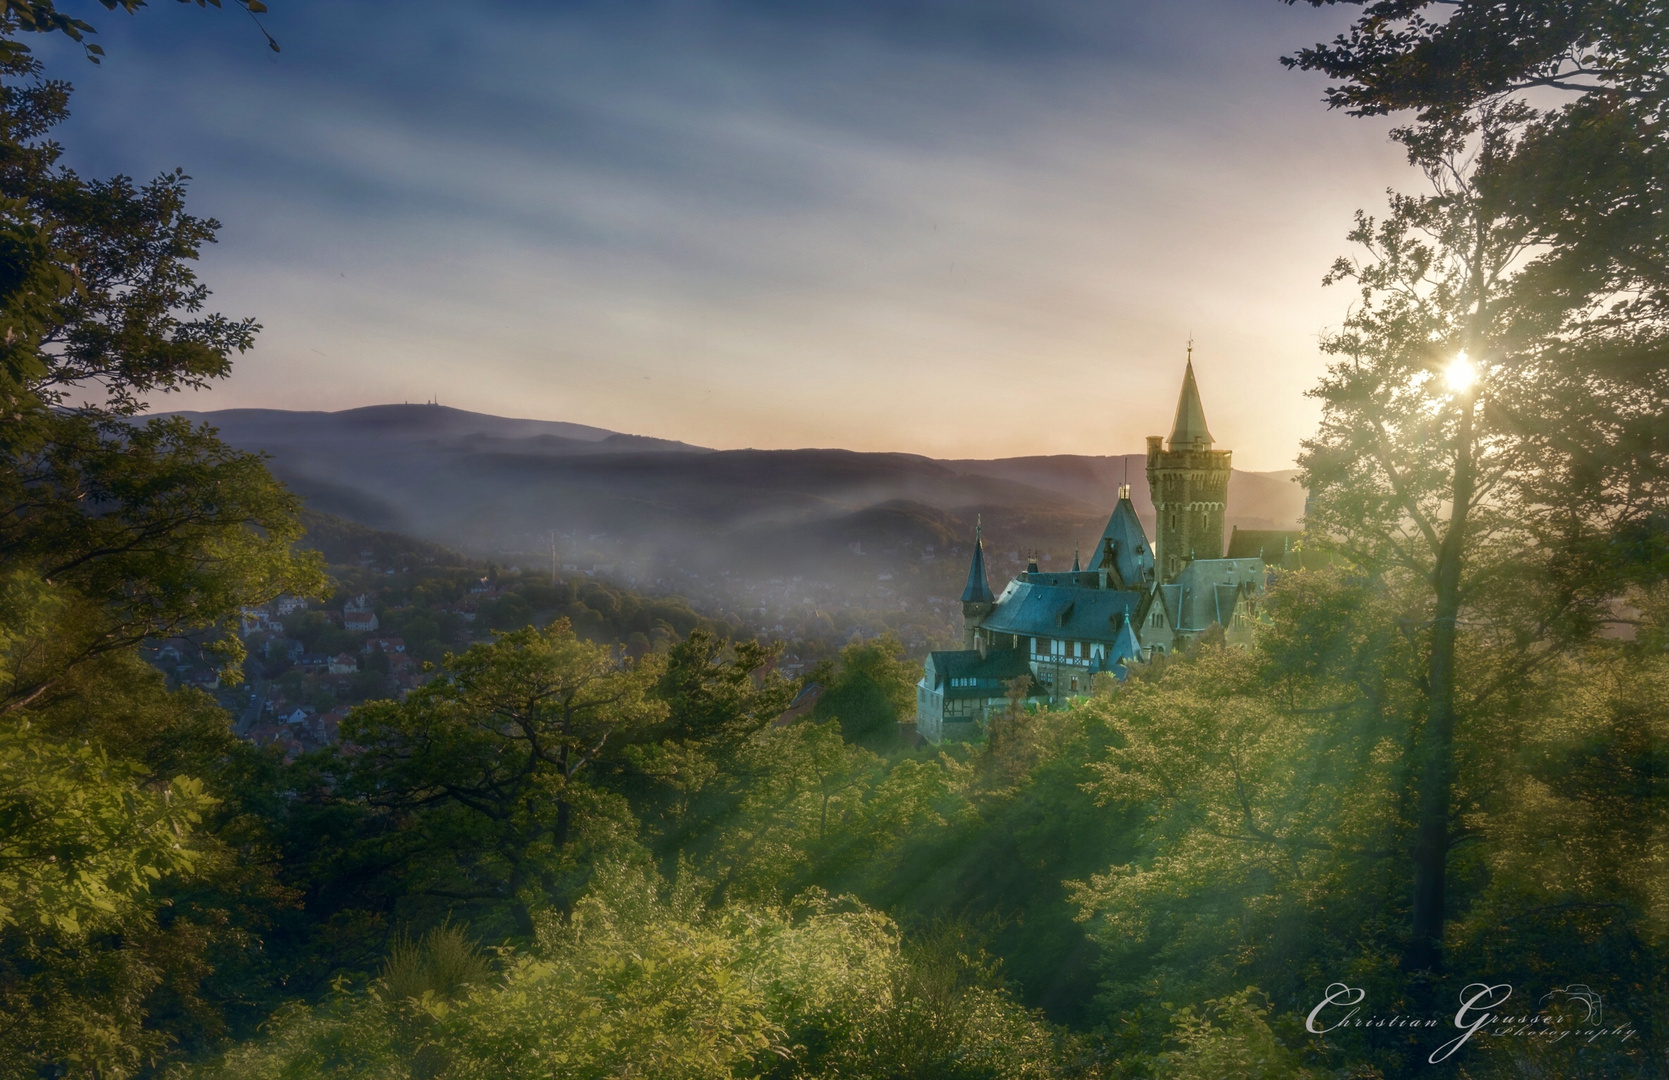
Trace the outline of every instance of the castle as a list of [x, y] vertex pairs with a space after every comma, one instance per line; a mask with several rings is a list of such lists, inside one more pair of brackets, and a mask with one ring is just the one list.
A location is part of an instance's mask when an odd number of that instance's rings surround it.
[[1151, 545], [1131, 503], [1129, 485], [1125, 484], [1086, 569], [1075, 559], [1071, 572], [1040, 572], [1035, 560], [997, 596], [990, 589], [978, 530], [962, 604], [964, 625], [963, 649], [930, 653], [917, 688], [917, 729], [930, 742], [979, 737], [987, 717], [1007, 709], [1014, 679], [1028, 677], [1027, 701], [1055, 701], [1088, 692], [1097, 672], [1123, 678], [1127, 668], [1184, 645], [1217, 626], [1232, 645], [1250, 641], [1252, 611], [1267, 579], [1263, 550], [1277, 542], [1285, 556], [1294, 534], [1257, 534], [1255, 554], [1223, 548], [1232, 451], [1214, 449], [1189, 356], [1170, 437], [1152, 436], [1147, 439], [1147, 476], [1156, 514], [1156, 538]]

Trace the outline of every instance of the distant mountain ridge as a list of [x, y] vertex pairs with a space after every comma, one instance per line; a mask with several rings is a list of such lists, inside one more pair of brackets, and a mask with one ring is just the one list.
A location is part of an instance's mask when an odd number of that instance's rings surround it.
[[487, 435], [509, 438], [548, 436], [593, 443], [619, 434], [610, 430], [566, 422], [499, 417], [432, 404], [407, 404], [367, 406], [337, 411], [302, 411], [250, 408], [204, 411], [180, 411], [173, 414], [208, 423], [245, 437], [266, 434], [285, 436], [340, 433], [353, 429], [433, 437]]
[[[937, 460], [919, 455], [826, 449], [718, 450], [565, 422], [505, 418], [431, 405], [386, 405], [331, 412], [242, 409], [178, 414], [216, 427], [230, 445], [270, 455], [272, 470], [319, 511], [481, 554], [548, 551], [552, 534], [571, 556], [632, 567], [640, 575], [675, 565], [709, 571], [829, 577], [856, 570], [855, 557], [879, 551], [920, 559], [970, 541], [975, 518], [982, 519], [992, 549], [1065, 553], [1097, 536], [1127, 472], [1138, 512], [1152, 526], [1143, 455], [1062, 455], [984, 460]], [[1246, 528], [1294, 527], [1304, 495], [1287, 473], [1236, 472], [1231, 477], [1228, 521]]]

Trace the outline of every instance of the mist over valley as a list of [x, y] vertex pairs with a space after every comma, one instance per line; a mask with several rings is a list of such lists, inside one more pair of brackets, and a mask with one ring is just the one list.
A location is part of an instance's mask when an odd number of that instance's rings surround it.
[[[1064, 569], [1097, 538], [1127, 478], [1137, 512], [1152, 536], [1153, 514], [1142, 454], [940, 460], [918, 455], [818, 448], [718, 450], [571, 423], [507, 418], [427, 404], [395, 404], [328, 412], [244, 409], [179, 414], [214, 427], [233, 446], [270, 455], [271, 471], [317, 511], [448, 546], [477, 557], [532, 570], [551, 566], [553, 541], [558, 574], [588, 574], [648, 592], [674, 592], [717, 611], [746, 611], [762, 632], [793, 633], [781, 620], [814, 617], [819, 610], [898, 609], [917, 615], [914, 648], [959, 633], [956, 604], [976, 523], [982, 523], [993, 583], [999, 587], [1034, 555], [1042, 568]], [[1229, 484], [1228, 522], [1231, 528], [1295, 528], [1304, 500], [1291, 472], [1234, 471]]]

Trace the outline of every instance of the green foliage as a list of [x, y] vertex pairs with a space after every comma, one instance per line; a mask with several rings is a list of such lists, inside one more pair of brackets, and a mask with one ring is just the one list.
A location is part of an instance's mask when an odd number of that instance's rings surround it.
[[137, 765], [113, 759], [93, 744], [67, 745], [43, 738], [25, 726], [0, 733], [0, 802], [6, 807], [0, 830], [4, 838], [0, 865], [0, 927], [44, 928], [74, 935], [94, 930], [102, 919], [114, 919], [146, 897], [157, 878], [189, 868], [192, 855], [177, 841], [200, 820], [206, 806], [200, 781], [181, 775], [159, 790], [147, 790], [139, 781], [143, 773]]
[[[1600, 326], [1589, 308], [1549, 295], [1536, 280], [1537, 230], [1502, 194], [1494, 166], [1512, 155], [1525, 107], [1511, 103], [1481, 112], [1466, 133], [1477, 139], [1469, 157], [1452, 141], [1418, 149], [1433, 192], [1420, 198], [1395, 196], [1383, 222], [1360, 216], [1352, 237], [1365, 255], [1337, 263], [1329, 279], [1357, 281], [1360, 296], [1342, 330], [1321, 343], [1334, 360], [1313, 395], [1323, 401], [1322, 427], [1301, 454], [1310, 536], [1385, 582], [1414, 645], [1424, 696], [1421, 723], [1406, 753], [1419, 772], [1411, 936], [1405, 961], [1410, 970], [1440, 969], [1453, 843], [1455, 734], [1535, 668], [1596, 634], [1631, 580], [1661, 572], [1662, 533], [1669, 449], [1656, 433], [1661, 402], [1669, 391], [1669, 368], [1647, 374], [1591, 363], [1592, 357], [1638, 346], [1655, 332], [1647, 319]], [[1624, 297], [1589, 297], [1591, 303], [1624, 304]]]
[[234, 678], [241, 644], [224, 629], [242, 606], [324, 586], [317, 560], [290, 550], [300, 533], [296, 500], [271, 478], [258, 458], [230, 450], [209, 431], [174, 419], [137, 420], [153, 394], [204, 386], [228, 372], [231, 355], [251, 345], [256, 324], [203, 312], [208, 295], [191, 266], [218, 226], [185, 212], [185, 177], [176, 171], [141, 186], [124, 177], [91, 182], [62, 167], [49, 131], [66, 116], [69, 87], [48, 79], [13, 35], [19, 30], [85, 31], [48, 4], [9, 4], [0, 13], [0, 286], [0, 575], [0, 849], [0, 1076], [128, 1076], [153, 1066], [179, 1047], [219, 1036], [239, 982], [216, 974], [215, 962], [248, 946], [267, 909], [287, 903], [224, 780], [242, 754], [214, 704], [195, 692], [169, 694], [158, 675], [138, 661], [136, 645], [146, 637], [190, 633], [222, 656]]
[[1300, 1065], [1296, 1055], [1277, 1040], [1266, 1019], [1271, 1006], [1255, 1002], [1256, 988], [1250, 988], [1205, 1003], [1198, 1011], [1187, 1005], [1173, 1014], [1171, 1038], [1177, 1047], [1158, 1056], [1157, 1063], [1159, 1074], [1174, 1080], [1310, 1080], [1319, 1074]]
[[[1153, 1042], [1175, 1003], [1216, 1000], [1251, 982], [1267, 990], [1278, 1012], [1303, 1014], [1334, 979], [1365, 988], [1378, 1010], [1439, 1014], [1463, 982], [1483, 974], [1521, 989], [1565, 985], [1576, 971], [1641, 1033], [1638, 1041], [1588, 1049], [1589, 1067], [1621, 1076], [1655, 1056], [1662, 1026], [1663, 905], [1657, 872], [1669, 794], [1655, 779], [1669, 741], [1660, 721], [1665, 659], [1660, 651], [1609, 644], [1539, 667], [1512, 690], [1472, 710], [1473, 722], [1456, 733], [1453, 795], [1462, 837], [1451, 856], [1453, 922], [1444, 939], [1448, 966], [1467, 975], [1424, 986], [1402, 972], [1411, 871], [1405, 859], [1417, 827], [1416, 772], [1408, 762], [1422, 698], [1415, 644], [1395, 634], [1382, 638], [1388, 590], [1332, 570], [1291, 572], [1278, 583], [1255, 651], [1204, 648], [1078, 708], [1108, 726], [1112, 738], [1090, 764], [1092, 791], [1109, 805], [1140, 816], [1129, 857], [1077, 884], [1073, 894], [1106, 956], [1103, 1007], [1129, 1025], [1113, 1041], [1120, 1059], [1136, 1063], [1160, 1051]], [[1409, 1076], [1432, 1048], [1371, 1029], [1329, 1035], [1331, 1062]], [[1499, 1039], [1469, 1067], [1502, 1076], [1532, 1064], [1556, 1074], [1579, 1067], [1570, 1060]], [[1217, 1038], [1189, 1013], [1190, 1031], [1207, 1042]], [[1310, 662], [1294, 665], [1295, 650], [1319, 649]]]
[[1106, 723], [1113, 734], [1103, 759], [1091, 763], [1091, 790], [1105, 803], [1142, 816], [1141, 842], [1128, 861], [1073, 887], [1112, 967], [1129, 975], [1107, 991], [1113, 1012], [1138, 1016], [1139, 1046], [1149, 1046], [1164, 1011], [1155, 1000], [1161, 986], [1167, 1000], [1200, 1001], [1254, 979], [1287, 1008], [1297, 1008], [1320, 971], [1382, 986], [1387, 979], [1388, 926], [1402, 909], [1405, 871], [1388, 857], [1407, 837], [1399, 724], [1379, 700], [1326, 687], [1319, 710], [1313, 697], [1268, 694], [1260, 656], [1220, 646], [1204, 648], [1151, 679], [1132, 680], [1122, 691], [1083, 706]]
[[544, 630], [522, 629], [448, 659], [445, 673], [401, 702], [375, 702], [353, 710], [340, 731], [352, 750], [330, 763], [341, 795], [368, 808], [389, 832], [371, 841], [397, 857], [409, 890], [438, 889], [463, 899], [507, 899], [519, 933], [531, 934], [533, 913], [562, 894], [564, 878], [583, 871], [573, 845], [611, 845], [615, 831], [630, 835], [629, 818], [617, 797], [590, 781], [602, 757], [660, 718], [665, 707], [645, 697], [659, 673], [652, 665], [621, 667], [607, 647], [581, 641], [563, 621]]
[[[122, 1075], [166, 1047], [166, 1036], [145, 1026], [145, 1011], [167, 970], [169, 945], [153, 917], [163, 902], [159, 886], [193, 872], [203, 855], [191, 836], [211, 804], [200, 782], [182, 775], [165, 784], [150, 784], [140, 766], [113, 758], [93, 744], [50, 739], [23, 725], [0, 736], [0, 987], [0, 1076], [33, 1076], [38, 1066], [59, 1061], [78, 1075]], [[115, 950], [104, 944], [113, 937], [126, 942]]]
[[511, 593], [499, 599], [484, 602], [477, 617], [489, 630], [510, 630], [529, 625], [534, 611], [527, 601], [518, 595]]
[[889, 634], [873, 641], [845, 646], [831, 672], [815, 711], [817, 719], [837, 719], [847, 741], [879, 751], [891, 749], [897, 742], [897, 724], [913, 715], [916, 682], [920, 679], [919, 666], [906, 661], [902, 644]]
[[357, 566], [363, 557], [362, 552], [369, 552], [374, 564], [386, 568], [431, 566], [448, 567], [465, 567], [469, 560], [445, 547], [400, 534], [382, 531], [309, 508], [303, 510], [299, 516], [306, 531], [304, 545], [317, 551], [333, 566]]
[[1287, 65], [1321, 71], [1344, 82], [1328, 91], [1329, 104], [1367, 115], [1419, 108], [1428, 122], [1442, 121], [1504, 94], [1540, 86], [1581, 93], [1621, 90], [1633, 97], [1662, 82], [1666, 43], [1649, 4], [1634, 2], [1562, 2], [1535, 0], [1510, 13], [1480, 0], [1460, 0], [1443, 19], [1427, 18], [1423, 9], [1435, 7], [1434, 0], [1416, 0], [1412, 3], [1366, 3], [1351, 35], [1300, 51]]
[[461, 927], [447, 924], [432, 929], [417, 941], [405, 938], [396, 939], [382, 968], [380, 982], [383, 990], [391, 1000], [449, 1000], [458, 996], [469, 986], [484, 982], [493, 974], [493, 965], [477, 944], [469, 939]]
[[38, 1068], [56, 1065], [75, 1075], [121, 1076], [223, 1031], [225, 1002], [237, 979], [215, 981], [214, 963], [241, 952], [269, 909], [289, 901], [261, 867], [256, 834], [244, 827], [230, 765], [241, 753], [220, 711], [199, 692], [168, 693], [161, 676], [130, 653], [108, 653], [69, 674], [63, 693], [16, 712], [1, 736], [0, 805], [6, 808], [0, 824], [0, 906], [6, 911], [0, 935], [0, 1076], [35, 1076]]
[[[139, 188], [128, 180], [86, 181], [56, 164], [62, 149], [44, 137], [66, 114], [67, 86], [41, 80], [39, 65], [10, 38], [0, 40], [0, 202], [14, 250], [26, 256], [21, 270], [1, 283], [0, 308], [11, 322], [0, 378], [0, 401], [7, 416], [0, 441], [0, 571], [32, 573], [51, 583], [58, 599], [50, 647], [33, 650], [11, 674], [0, 708], [9, 711], [54, 691], [74, 667], [152, 636], [215, 628], [245, 604], [262, 602], [284, 591], [313, 592], [324, 584], [317, 560], [290, 551], [300, 532], [297, 501], [271, 478], [258, 458], [230, 450], [207, 431], [173, 418], [133, 421], [149, 394], [203, 386], [228, 372], [231, 354], [251, 345], [256, 324], [200, 312], [208, 294], [190, 266], [218, 226], [184, 212], [185, 176], [171, 173]], [[236, 637], [218, 638], [232, 676], [240, 656]]]
[[317, 1009], [295, 1008], [276, 1020], [269, 1038], [235, 1050], [197, 1076], [227, 1077], [423, 1075], [435, 1077], [771, 1077], [910, 1076], [1013, 1078], [1069, 1075], [1074, 1049], [1013, 1004], [1000, 989], [958, 957], [911, 956], [901, 947], [896, 929], [878, 913], [814, 898], [791, 907], [733, 904], [707, 909], [688, 888], [665, 891], [651, 877], [617, 869], [606, 873], [566, 920], [545, 919], [536, 948], [510, 958], [496, 985], [479, 984], [455, 1000], [396, 998], [385, 985], [330, 1001]]
[[323, 611], [308, 610], [293, 613], [283, 618], [282, 622], [285, 636], [301, 643], [305, 652], [332, 656], [344, 652], [351, 654], [359, 651], [360, 637], [344, 629], [331, 620]]
[[1363, 3], [1352, 28], [1332, 42], [1301, 50], [1284, 63], [1333, 77], [1328, 103], [1360, 115], [1413, 111], [1416, 122], [1396, 133], [1416, 158], [1470, 136], [1481, 113], [1515, 102], [1521, 139], [1487, 166], [1504, 213], [1519, 221], [1538, 249], [1526, 281], [1539, 303], [1588, 313], [1596, 327], [1631, 326], [1632, 347], [1594, 349], [1587, 362], [1612, 377], [1647, 376], [1660, 364], [1662, 320], [1669, 309], [1668, 234], [1655, 223], [1665, 197], [1665, 156], [1669, 151], [1661, 118], [1669, 45], [1660, 7], [1652, 0], [1523, 0], [1508, 6], [1483, 0], [1392, 0]]
[[777, 652], [753, 641], [729, 643], [702, 629], [670, 648], [654, 696], [668, 707], [664, 719], [645, 740], [629, 749], [618, 781], [632, 802], [666, 871], [671, 873], [680, 859], [699, 858], [698, 849], [739, 812], [761, 764], [756, 748], [771, 720], [782, 712], [792, 698], [794, 687], [773, 670]]

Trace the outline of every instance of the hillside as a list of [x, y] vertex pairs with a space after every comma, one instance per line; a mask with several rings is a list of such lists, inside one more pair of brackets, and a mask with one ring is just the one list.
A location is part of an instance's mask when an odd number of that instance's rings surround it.
[[[270, 455], [272, 469], [316, 510], [509, 563], [549, 565], [553, 542], [561, 566], [717, 601], [772, 607], [770, 580], [802, 578], [875, 606], [903, 596], [925, 598], [959, 590], [963, 555], [977, 519], [984, 522], [994, 578], [1002, 580], [1034, 552], [1045, 565], [1069, 565], [1075, 546], [1094, 542], [1128, 470], [1135, 506], [1152, 528], [1142, 455], [1025, 457], [990, 460], [937, 460], [917, 455], [822, 449], [720, 451], [560, 422], [503, 418], [430, 405], [386, 405], [331, 413], [240, 410], [181, 414], [216, 427], [232, 445]], [[1252, 528], [1291, 527], [1301, 511], [1303, 494], [1287, 473], [1236, 472], [1231, 477], [1229, 524]]]

